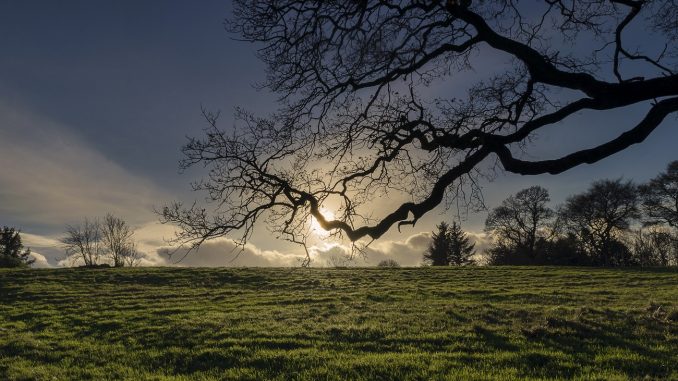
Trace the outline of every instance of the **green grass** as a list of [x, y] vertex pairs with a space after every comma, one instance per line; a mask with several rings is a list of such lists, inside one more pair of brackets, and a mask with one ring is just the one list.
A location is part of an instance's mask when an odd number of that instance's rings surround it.
[[328, 380], [359, 379], [394, 380], [416, 379], [487, 380], [597, 379], [601, 380], [652, 379], [678, 379], [678, 271], [665, 269], [497, 268], [455, 269], [180, 269], [176, 268], [21, 270], [0, 270], [0, 380], [124, 379], [195, 380], [227, 379]]

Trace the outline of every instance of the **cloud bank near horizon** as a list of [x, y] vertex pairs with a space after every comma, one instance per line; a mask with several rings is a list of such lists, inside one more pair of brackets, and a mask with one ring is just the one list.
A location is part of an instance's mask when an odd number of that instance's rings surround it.
[[[135, 239], [142, 254], [140, 266], [214, 267], [299, 267], [306, 257], [301, 248], [296, 252], [287, 252], [263, 249], [251, 243], [240, 248], [233, 239], [221, 238], [205, 242], [198, 250], [189, 252], [187, 248], [175, 248], [168, 242], [174, 235], [175, 227], [154, 222], [139, 227], [135, 233]], [[354, 250], [349, 244], [334, 242], [324, 242], [308, 247], [312, 267], [334, 267], [338, 266], [359, 267], [375, 266], [381, 261], [391, 259], [406, 267], [414, 267], [422, 265], [422, 255], [431, 242], [431, 232], [421, 232], [409, 236], [401, 240], [392, 240], [376, 241], [358, 251]], [[25, 246], [31, 247], [36, 262], [33, 267], [62, 267], [77, 266], [82, 264], [77, 255], [66, 256], [57, 237], [46, 237], [33, 234], [22, 233]], [[476, 252], [480, 255], [488, 246], [491, 240], [483, 233], [467, 232], [468, 236], [476, 243]]]

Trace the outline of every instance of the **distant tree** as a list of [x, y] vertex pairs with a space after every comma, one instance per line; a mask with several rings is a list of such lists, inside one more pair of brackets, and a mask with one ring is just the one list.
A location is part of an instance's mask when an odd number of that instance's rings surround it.
[[667, 224], [673, 228], [678, 228], [678, 160], [668, 164], [666, 171], [639, 187], [641, 195], [643, 210], [648, 224]]
[[672, 264], [678, 264], [675, 259], [678, 259], [678, 241], [671, 230], [661, 227], [653, 226], [649, 228], [639, 229], [633, 232], [631, 238], [631, 247], [634, 259], [641, 266], [668, 266]]
[[98, 265], [98, 262], [104, 253], [105, 247], [102, 241], [102, 234], [101, 225], [98, 220], [91, 221], [85, 218], [83, 225], [71, 225], [67, 226], [66, 236], [60, 239], [68, 255], [73, 255], [82, 260], [86, 267], [93, 267]]
[[104, 218], [100, 226], [101, 236], [101, 242], [115, 267], [122, 267], [134, 263], [134, 259], [138, 256], [133, 239], [134, 232], [128, 224], [124, 220], [109, 213]]
[[510, 262], [510, 256], [515, 256], [517, 262], [534, 262], [538, 252], [538, 246], [553, 234], [550, 223], [555, 212], [547, 206], [550, 199], [549, 193], [545, 188], [538, 186], [532, 186], [517, 193], [504, 200], [500, 206], [493, 209], [489, 214], [485, 223], [485, 230], [495, 238], [494, 254], [490, 253], [490, 257], [503, 258], [500, 264], [510, 264], [502, 262]]
[[138, 266], [141, 261], [142, 257], [142, 253], [138, 250], [136, 244], [132, 242], [132, 243], [124, 247], [121, 253], [121, 257], [125, 267], [133, 267]]
[[472, 257], [475, 255], [475, 243], [471, 243], [466, 233], [462, 229], [460, 225], [455, 222], [453, 222], [449, 230], [448, 236], [449, 242], [449, 249], [448, 254], [449, 264], [457, 266], [472, 265], [476, 263]]
[[639, 199], [636, 186], [630, 181], [624, 182], [617, 180], [605, 180], [594, 182], [586, 192], [570, 197], [559, 211], [559, 218], [568, 232], [576, 236], [584, 246], [595, 264], [607, 266], [629, 264], [626, 246], [622, 243], [623, 236], [629, 229], [631, 221], [640, 217], [638, 205]]
[[475, 244], [471, 243], [465, 232], [462, 230], [460, 225], [455, 222], [451, 225], [445, 222], [441, 222], [437, 227], [438, 231], [432, 234], [432, 241], [423, 257], [425, 263], [433, 266], [464, 265], [470, 265], [475, 263], [472, 257], [475, 253], [474, 248]]
[[450, 264], [449, 254], [450, 244], [450, 226], [445, 222], [441, 222], [437, 227], [438, 231], [432, 234], [432, 241], [429, 246], [423, 257], [425, 263], [434, 266], [446, 266]]
[[396, 260], [392, 259], [387, 259], [380, 261], [377, 266], [377, 267], [392, 268], [397, 268], [401, 267], [399, 263]]
[[29, 248], [24, 249], [19, 230], [5, 226], [0, 231], [0, 267], [25, 267], [35, 262], [35, 259], [30, 257], [31, 252]]

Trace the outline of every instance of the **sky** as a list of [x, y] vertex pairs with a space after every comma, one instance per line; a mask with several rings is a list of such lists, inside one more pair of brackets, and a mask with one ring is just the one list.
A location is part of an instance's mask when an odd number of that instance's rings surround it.
[[[68, 224], [113, 212], [138, 229], [136, 236], [145, 255], [143, 265], [225, 266], [297, 266], [302, 252], [301, 248], [271, 238], [264, 227], [259, 228], [244, 251], [233, 250], [233, 241], [227, 238], [208, 243], [178, 263], [162, 250], [173, 233], [173, 227], [160, 225], [153, 209], [173, 200], [188, 201], [205, 197], [190, 191], [190, 182], [198, 179], [196, 172], [179, 173], [180, 149], [188, 136], [199, 136], [204, 125], [200, 107], [222, 111], [222, 123], [232, 124], [231, 112], [238, 106], [262, 114], [275, 110], [275, 95], [254, 88], [264, 75], [265, 66], [256, 58], [256, 45], [238, 41], [223, 29], [223, 21], [231, 13], [230, 1], [97, 1], [86, 0], [42, 1], [0, 1], [0, 225], [20, 227], [25, 244], [33, 249], [39, 267], [72, 265], [58, 242]], [[482, 183], [486, 205], [492, 207], [519, 190], [538, 183], [550, 191], [554, 206], [564, 201], [568, 195], [584, 190], [592, 181], [602, 178], [625, 178], [643, 182], [665, 169], [667, 162], [678, 159], [676, 117], [668, 118], [645, 142], [593, 165], [581, 166], [557, 176], [546, 175], [529, 177], [501, 174], [494, 180]], [[642, 116], [643, 108], [633, 108], [612, 114], [584, 114], [540, 136], [532, 151], [535, 157], [551, 157], [580, 146], [602, 142]], [[436, 222], [454, 219], [455, 212], [439, 208], [425, 217], [413, 228], [390, 232], [354, 261], [359, 265], [372, 265], [382, 259], [394, 258], [404, 265], [418, 265]], [[335, 265], [347, 251], [346, 245], [320, 240], [310, 249], [317, 265]], [[467, 216], [461, 223], [481, 248], [488, 243], [482, 233], [485, 211]]]

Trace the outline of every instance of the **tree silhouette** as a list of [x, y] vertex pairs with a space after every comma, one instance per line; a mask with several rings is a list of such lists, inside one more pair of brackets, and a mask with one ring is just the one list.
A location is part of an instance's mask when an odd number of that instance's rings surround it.
[[665, 172], [659, 174], [659, 175], [640, 187], [642, 198], [642, 205], [649, 224], [655, 224], [660, 223], [667, 224], [673, 228], [678, 228], [678, 161], [674, 161], [669, 163]]
[[442, 222], [436, 226], [438, 230], [432, 234], [432, 241], [423, 256], [424, 262], [432, 266], [446, 266], [450, 264], [449, 252], [450, 250], [450, 227], [446, 222]]
[[538, 244], [541, 240], [547, 239], [552, 234], [549, 224], [554, 212], [547, 206], [550, 199], [549, 193], [545, 188], [538, 186], [533, 186], [519, 192], [503, 201], [501, 205], [490, 212], [485, 223], [485, 230], [494, 236], [496, 243], [501, 246], [503, 250], [518, 255], [526, 256], [528, 260], [533, 262], [537, 254]]
[[[556, 174], [585, 163], [591, 164], [643, 141], [669, 115], [678, 111], [678, 33], [675, 0], [583, 0], [532, 2], [452, 0], [414, 1], [365, 0], [336, 2], [312, 0], [234, 0], [234, 15], [226, 25], [244, 40], [257, 43], [259, 56], [268, 67], [264, 86], [279, 95], [280, 110], [264, 118], [239, 109], [235, 128], [226, 130], [217, 127], [218, 114], [203, 111], [208, 123], [204, 137], [191, 139], [183, 149], [182, 168], [200, 165], [208, 167], [207, 177], [194, 188], [206, 192], [214, 207], [173, 203], [162, 210], [163, 220], [183, 228], [177, 239], [197, 245], [208, 239], [240, 232], [244, 241], [252, 234], [256, 221], [263, 218], [278, 237], [303, 244], [311, 215], [322, 227], [353, 240], [379, 238], [394, 226], [412, 225], [440, 204], [471, 203], [478, 201], [478, 177], [498, 168], [521, 175]], [[616, 113], [632, 107], [645, 113], [637, 119], [630, 118], [619, 134], [597, 145], [582, 146], [559, 157], [537, 158], [529, 151], [537, 135], [572, 127], [566, 123], [576, 114]], [[632, 27], [637, 38], [654, 42], [635, 49], [627, 42]], [[380, 201], [385, 197], [396, 201], [386, 210]], [[322, 208], [334, 209], [334, 218], [328, 218]]]
[[475, 248], [475, 243], [471, 243], [470, 240], [459, 224], [453, 222], [449, 230], [449, 252], [448, 256], [450, 265], [460, 266], [471, 265], [475, 264], [475, 260], [472, 258], [475, 253], [474, 246]]
[[30, 257], [31, 252], [30, 249], [24, 249], [24, 248], [20, 234], [21, 233], [14, 228], [4, 226], [0, 232], [0, 267], [21, 267], [28, 266], [36, 261]]
[[620, 241], [622, 233], [626, 232], [629, 228], [631, 220], [639, 218], [640, 214], [638, 207], [638, 195], [636, 186], [631, 181], [623, 182], [619, 180], [601, 180], [593, 183], [587, 191], [569, 198], [559, 211], [559, 215], [566, 229], [579, 238], [581, 242], [587, 246], [590, 253], [597, 263], [605, 266], [625, 264], [623, 256], [626, 248], [624, 244]]
[[60, 240], [63, 245], [68, 255], [74, 255], [74, 258], [81, 259], [85, 267], [93, 267], [98, 265], [98, 261], [104, 254], [106, 249], [102, 239], [102, 232], [101, 225], [98, 219], [93, 220], [85, 219], [82, 225], [68, 225], [66, 235]]
[[104, 218], [99, 227], [100, 230], [101, 242], [112, 262], [114, 267], [122, 267], [126, 265], [132, 266], [139, 255], [135, 248], [135, 244], [133, 240], [134, 231], [124, 220], [109, 213]]
[[476, 262], [471, 258], [475, 253], [474, 248], [475, 244], [470, 242], [470, 240], [462, 229], [460, 225], [455, 222], [450, 225], [445, 222], [442, 222], [436, 226], [438, 230], [432, 234], [432, 241], [423, 257], [425, 263], [435, 266], [443, 266], [454, 265], [458, 266], [471, 265]]

